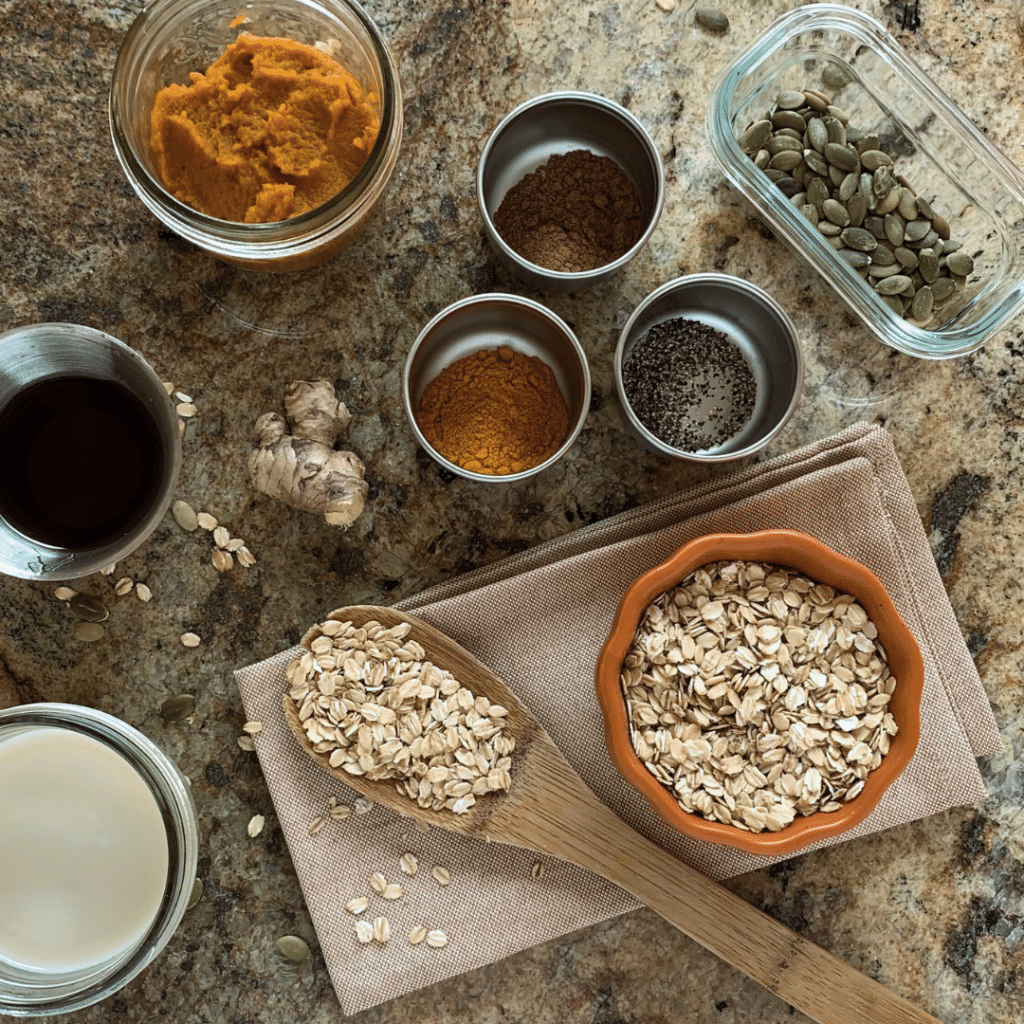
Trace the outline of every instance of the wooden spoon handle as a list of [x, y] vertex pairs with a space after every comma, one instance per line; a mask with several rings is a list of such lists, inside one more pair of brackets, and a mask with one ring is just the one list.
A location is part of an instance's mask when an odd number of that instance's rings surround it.
[[690, 937], [821, 1024], [938, 1024], [936, 1019], [780, 923], [630, 829], [587, 790], [584, 798], [575, 797], [572, 805], [557, 810], [544, 835], [545, 851], [595, 872], [628, 891]]

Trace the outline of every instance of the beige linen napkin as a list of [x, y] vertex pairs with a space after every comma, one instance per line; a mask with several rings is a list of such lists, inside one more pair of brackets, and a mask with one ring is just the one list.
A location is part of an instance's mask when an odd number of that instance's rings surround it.
[[[891, 441], [882, 429], [862, 424], [805, 448], [608, 519], [437, 586], [401, 604], [470, 649], [518, 693], [592, 789], [631, 826], [715, 879], [771, 864], [771, 860], [684, 838], [667, 828], [614, 770], [604, 748], [602, 722], [593, 690], [594, 665], [621, 596], [630, 581], [690, 539], [711, 532], [750, 532], [765, 528], [797, 528], [866, 565], [880, 578], [921, 645], [926, 669], [921, 742], [913, 761], [869, 818], [848, 835], [818, 843], [824, 846], [983, 799], [986, 791], [975, 758], [1000, 748], [992, 712], [950, 606]], [[519, 850], [481, 843], [432, 828], [426, 833], [381, 806], [309, 834], [309, 825], [326, 812], [330, 796], [351, 804], [355, 794], [319, 771], [299, 749], [283, 720], [280, 704], [292, 650], [235, 673], [247, 716], [264, 724], [255, 745], [339, 999], [346, 1013], [358, 1011], [636, 907], [633, 897], [581, 869]], [[360, 945], [344, 903], [359, 894], [371, 897], [367, 918], [384, 915], [390, 920], [391, 943]], [[445, 931], [450, 941], [443, 950], [409, 945], [407, 934], [417, 924]], [[371, 890], [367, 878], [374, 871], [406, 886], [402, 900], [385, 902]], [[421, 866], [415, 878], [400, 874], [399, 857], [414, 852]], [[430, 874], [436, 864], [449, 870], [452, 884], [443, 888]]]

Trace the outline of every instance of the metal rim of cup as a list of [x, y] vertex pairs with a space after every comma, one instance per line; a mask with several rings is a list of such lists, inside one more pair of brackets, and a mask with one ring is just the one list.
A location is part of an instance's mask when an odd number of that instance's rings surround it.
[[[534, 275], [545, 277], [564, 286], [572, 284], [574, 290], [602, 280], [630, 262], [646, 244], [657, 226], [664, 206], [664, 171], [658, 150], [649, 132], [637, 118], [622, 106], [600, 95], [581, 91], [564, 91], [543, 94], [522, 103], [503, 118], [487, 139], [477, 167], [476, 188], [478, 208], [490, 242], [510, 261], [521, 266]], [[593, 105], [613, 114], [628, 125], [646, 152], [655, 176], [656, 194], [652, 212], [641, 236], [627, 252], [614, 261], [588, 271], [573, 273], [554, 270], [529, 261], [508, 245], [497, 231], [486, 203], [484, 184], [486, 170], [494, 148], [506, 129], [523, 115], [539, 106], [558, 103], [572, 101]]]
[[[436, 462], [451, 472], [469, 480], [487, 483], [512, 483], [524, 480], [539, 473], [561, 459], [576, 441], [582, 429], [589, 409], [591, 394], [591, 376], [585, 352], [571, 329], [559, 316], [542, 304], [527, 298], [506, 293], [486, 293], [464, 298], [449, 305], [434, 316], [420, 332], [410, 349], [403, 368], [402, 381], [403, 402], [407, 418], [417, 442]], [[578, 361], [583, 383], [583, 391], [580, 397], [580, 412], [575, 423], [558, 449], [544, 461], [529, 469], [518, 473], [503, 475], [483, 474], [470, 471], [447, 459], [432, 446], [421, 431], [412, 402], [411, 374], [418, 352], [434, 330], [446, 319], [473, 305], [486, 305], [497, 300], [529, 309], [547, 321], [564, 336]]]
[[[749, 456], [766, 446], [788, 423], [799, 403], [802, 393], [805, 361], [793, 321], [775, 299], [760, 287], [740, 278], [718, 273], [701, 273], [681, 276], [664, 283], [644, 298], [634, 310], [619, 334], [614, 357], [614, 374], [616, 391], [621, 411], [626, 418], [631, 429], [644, 440], [649, 448], [663, 455], [699, 463], [714, 463], [734, 461]], [[669, 445], [646, 427], [635, 414], [625, 394], [622, 377], [622, 367], [625, 347], [633, 327], [646, 311], [664, 295], [684, 285], [724, 284], [745, 292], [770, 310], [781, 322], [794, 359], [795, 369], [795, 385], [784, 412], [767, 432], [742, 449], [724, 452], [688, 452]]]
[[160, 378], [141, 354], [116, 337], [87, 326], [71, 323], [48, 322], [28, 325], [0, 333], [0, 354], [4, 354], [4, 344], [31, 343], [37, 338], [62, 337], [66, 342], [92, 344], [115, 353], [142, 378], [154, 403], [167, 403], [165, 431], [160, 431], [159, 408], [151, 408], [157, 428], [170, 446], [158, 495], [149, 511], [119, 543], [109, 542], [88, 552], [69, 552], [29, 537], [0, 518], [0, 531], [11, 531], [19, 539], [17, 556], [26, 558], [24, 566], [14, 565], [6, 547], [0, 561], [0, 572], [19, 578], [42, 580], [73, 579], [83, 577], [125, 557], [141, 545], [154, 531], [171, 502], [180, 471], [182, 455], [176, 417]]
[[144, 970], [165, 947], [180, 924], [190, 901], [198, 862], [198, 817], [188, 783], [177, 766], [160, 747], [128, 723], [97, 709], [65, 703], [26, 704], [0, 710], [0, 730], [16, 726], [68, 728], [102, 741], [123, 756], [146, 782], [162, 810], [167, 830], [170, 860], [165, 898], [145, 938], [114, 959], [71, 975], [43, 975], [20, 996], [0, 985], [0, 1013], [18, 1017], [50, 1016], [81, 1009], [111, 996]]

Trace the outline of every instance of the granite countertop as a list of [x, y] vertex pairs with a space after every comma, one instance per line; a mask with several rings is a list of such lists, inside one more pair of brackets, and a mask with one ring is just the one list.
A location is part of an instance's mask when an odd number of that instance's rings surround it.
[[[729, 883], [742, 896], [949, 1024], [1011, 1024], [1024, 1000], [1024, 718], [1019, 693], [1023, 615], [1018, 539], [1023, 533], [1024, 318], [1018, 318], [971, 357], [923, 362], [883, 348], [843, 310], [831, 291], [773, 238], [726, 183], [703, 140], [704, 103], [718, 71], [793, 2], [729, 0], [729, 33], [715, 36], [695, 26], [689, 2], [666, 12], [653, 0], [366, 1], [397, 58], [405, 95], [405, 135], [401, 159], [377, 219], [353, 248], [318, 270], [279, 278], [236, 270], [193, 250], [163, 229], [133, 194], [115, 161], [107, 124], [107, 93], [114, 55], [141, 3], [0, 0], [0, 162], [4, 256], [0, 330], [40, 321], [75, 321], [109, 332], [137, 348], [162, 376], [193, 396], [199, 413], [188, 424], [178, 496], [214, 515], [253, 549], [258, 565], [221, 574], [211, 567], [209, 537], [182, 532], [171, 517], [109, 577], [95, 576], [78, 585], [112, 607], [105, 637], [92, 645], [73, 640], [69, 613], [50, 585], [0, 578], [0, 706], [44, 700], [87, 704], [123, 718], [159, 743], [191, 779], [202, 835], [199, 872], [205, 891], [158, 960], [114, 998], [74, 1015], [74, 1021], [328, 1022], [340, 1014], [256, 757], [236, 745], [243, 716], [231, 671], [290, 646], [322, 612], [347, 603], [392, 603], [459, 573], [722, 472], [664, 461], [640, 452], [624, 431], [615, 406], [610, 359], [618, 331], [637, 302], [657, 285], [680, 273], [715, 270], [753, 280], [778, 298], [796, 323], [807, 361], [805, 399], [761, 459], [790, 450], [862, 419], [881, 423], [891, 433], [960, 625], [994, 708], [1006, 750], [981, 764], [991, 793], [984, 803], [791, 860]], [[474, 170], [483, 140], [507, 110], [534, 94], [564, 88], [597, 91], [626, 105], [649, 128], [664, 159], [666, 210], [649, 246], [624, 272], [590, 292], [541, 296], [508, 277], [488, 249], [475, 205]], [[482, 487], [445, 473], [418, 449], [398, 403], [403, 357], [425, 321], [451, 301], [491, 289], [540, 298], [573, 326], [591, 361], [595, 396], [584, 431], [566, 460], [527, 483]], [[644, 909], [353, 1017], [363, 1024], [517, 1021], [605, 1024], [781, 1024], [801, 1016]], [[858, 0], [1011, 160], [1024, 165], [1023, 43], [1010, 0]], [[346, 533], [254, 494], [244, 464], [258, 414], [278, 407], [288, 380], [323, 376], [337, 381], [353, 417], [348, 440], [367, 465], [368, 509]], [[307, 938], [315, 955], [298, 973], [283, 969], [273, 942], [289, 932]], [[164, 700], [181, 692], [195, 695], [196, 715], [169, 726], [159, 716]], [[124, 575], [149, 586], [152, 602], [112, 595], [112, 582]], [[263, 833], [250, 840], [245, 825], [255, 812], [268, 817]], [[177, 639], [186, 630], [202, 636], [202, 646], [186, 650]]]

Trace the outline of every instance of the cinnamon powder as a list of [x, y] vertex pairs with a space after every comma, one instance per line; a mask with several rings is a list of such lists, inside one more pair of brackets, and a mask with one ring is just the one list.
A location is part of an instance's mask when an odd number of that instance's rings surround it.
[[523, 258], [547, 269], [567, 273], [579, 273], [601, 267], [621, 257], [635, 244], [643, 231], [643, 220], [637, 192], [631, 180], [612, 159], [580, 149], [552, 156], [546, 163], [520, 180], [504, 197], [494, 217], [494, 224], [501, 238]]

